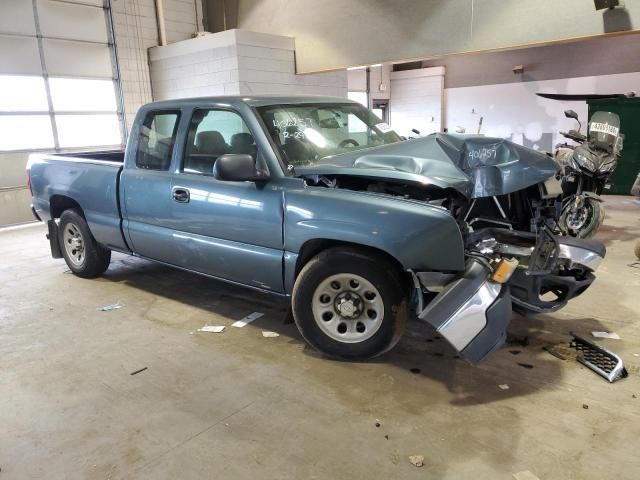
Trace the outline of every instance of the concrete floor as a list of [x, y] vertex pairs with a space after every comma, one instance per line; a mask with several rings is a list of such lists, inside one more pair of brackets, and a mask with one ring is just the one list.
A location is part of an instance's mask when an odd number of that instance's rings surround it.
[[[509, 345], [476, 368], [467, 364], [419, 323], [413, 323], [396, 350], [373, 362], [351, 363], [324, 360], [304, 345], [294, 326], [283, 324], [285, 307], [270, 297], [118, 254], [104, 277], [90, 282], [69, 274], [62, 260], [50, 259], [42, 225], [0, 232], [0, 479], [214, 478], [333, 479], [379, 478], [512, 479], [514, 473], [528, 470], [541, 479], [638, 479], [640, 467], [640, 381], [640, 268], [633, 268], [633, 244], [640, 236], [640, 206], [627, 197], [607, 198], [608, 217], [600, 235], [610, 250], [591, 291], [557, 314], [526, 319], [515, 316], [509, 331], [529, 337], [529, 346]], [[568, 331], [587, 332], [605, 330], [618, 332], [623, 340], [602, 340], [603, 344], [624, 356], [630, 377], [612, 385], [572, 360], [561, 361], [541, 349], [569, 340]], [[232, 322], [256, 311], [266, 314], [245, 328], [230, 328]], [[222, 334], [190, 333], [206, 324], [228, 326]], [[424, 455], [426, 464], [420, 469], [409, 463], [409, 455]], [[126, 305], [118, 310], [97, 313], [96, 308], [118, 302]], [[262, 338], [262, 329], [280, 332], [279, 338]], [[144, 367], [149, 369], [133, 376], [129, 373]], [[517, 362], [534, 365], [530, 370]]]

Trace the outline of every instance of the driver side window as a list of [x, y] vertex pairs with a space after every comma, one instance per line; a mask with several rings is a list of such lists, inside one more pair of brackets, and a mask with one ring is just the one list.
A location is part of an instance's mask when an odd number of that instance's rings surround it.
[[254, 139], [244, 121], [239, 114], [228, 110], [210, 109], [200, 109], [194, 111], [191, 119], [184, 159], [181, 172], [187, 173], [212, 176], [216, 160], [221, 156], [227, 154], [249, 154], [256, 160], [257, 149]]

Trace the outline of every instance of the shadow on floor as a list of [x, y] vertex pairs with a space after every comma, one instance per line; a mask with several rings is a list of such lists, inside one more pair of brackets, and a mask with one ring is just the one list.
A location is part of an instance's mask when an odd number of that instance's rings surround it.
[[[474, 366], [461, 359], [455, 350], [435, 334], [429, 326], [418, 321], [410, 322], [402, 340], [391, 352], [367, 362], [390, 364], [411, 374], [426, 377], [443, 384], [454, 396], [453, 404], [458, 406], [485, 404], [511, 397], [525, 396], [550, 387], [561, 379], [565, 365], [572, 360], [562, 361], [542, 349], [569, 341], [569, 332], [587, 332], [607, 329], [596, 319], [574, 319], [560, 320], [543, 315], [525, 318], [515, 314], [509, 329], [509, 336], [515, 339], [478, 366]], [[296, 343], [304, 345], [303, 354], [321, 358], [319, 353], [306, 345], [294, 325], [287, 324], [288, 300], [132, 257], [114, 256], [111, 267], [103, 276], [103, 281], [117, 282], [165, 298], [232, 319], [239, 319], [255, 311], [265, 312], [265, 316], [252, 323], [247, 327], [274, 331]], [[497, 385], [510, 384], [509, 390], [502, 390]], [[326, 361], [345, 363], [337, 360], [326, 359]], [[521, 340], [526, 337], [526, 344]]]

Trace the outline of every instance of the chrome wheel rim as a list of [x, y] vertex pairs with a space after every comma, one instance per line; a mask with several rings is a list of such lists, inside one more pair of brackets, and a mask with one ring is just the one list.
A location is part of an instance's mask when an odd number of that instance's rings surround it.
[[344, 273], [329, 276], [317, 286], [313, 296], [312, 309], [314, 318], [319, 328], [332, 339], [344, 343], [359, 343], [372, 337], [381, 327], [384, 316], [384, 302], [379, 292], [373, 284], [359, 275]]
[[81, 266], [85, 260], [84, 243], [82, 235], [78, 227], [72, 223], [67, 223], [63, 232], [63, 244], [68, 258], [71, 263], [76, 266]]

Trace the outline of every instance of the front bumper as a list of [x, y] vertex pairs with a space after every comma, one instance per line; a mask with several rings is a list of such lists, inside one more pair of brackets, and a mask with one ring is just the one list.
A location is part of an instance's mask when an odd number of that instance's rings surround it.
[[596, 241], [556, 236], [554, 239], [556, 243], [555, 250], [555, 261], [551, 272], [541, 275], [526, 269], [517, 269], [510, 282], [513, 300], [517, 310], [538, 313], [549, 313], [554, 312], [564, 307], [568, 301], [584, 293], [595, 279], [594, 273], [606, 255], [606, 249], [602, 243]]
[[475, 259], [470, 259], [463, 275], [447, 285], [425, 309], [417, 315], [419, 319], [428, 323], [459, 352], [470, 362], [478, 363], [491, 353], [502, 346], [506, 337], [506, 329], [511, 318], [511, 298], [508, 285], [491, 282], [488, 277], [489, 272], [483, 264]]
[[605, 255], [605, 249], [601, 242], [556, 236], [548, 232], [537, 235], [500, 229], [488, 229], [481, 237], [491, 239], [492, 255], [517, 256], [520, 264], [506, 284], [491, 281], [491, 268], [489, 264], [470, 255], [464, 274], [451, 278], [443, 274], [439, 279], [433, 275], [417, 274], [423, 289], [432, 290], [440, 280], [446, 283], [440, 292], [425, 308], [418, 312], [418, 318], [431, 326], [471, 363], [477, 363], [504, 344], [507, 328], [512, 316], [512, 307], [518, 310], [538, 313], [555, 311], [563, 307], [568, 301], [584, 292], [595, 279], [593, 273]]

